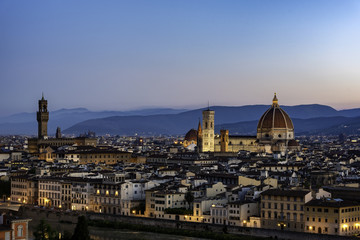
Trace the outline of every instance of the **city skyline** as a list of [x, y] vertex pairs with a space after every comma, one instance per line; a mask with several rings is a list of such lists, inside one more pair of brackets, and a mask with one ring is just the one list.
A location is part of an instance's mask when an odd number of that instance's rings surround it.
[[211, 105], [238, 106], [260, 104], [269, 105], [274, 92], [278, 93], [280, 105], [323, 104], [339, 109], [356, 108], [360, 106], [360, 97], [357, 93], [360, 86], [360, 71], [357, 66], [360, 57], [359, 38], [360, 3], [356, 1], [303, 1], [299, 2], [277, 1], [196, 1], [169, 2], [165, 1], [99, 2], [94, 1], [78, 2], [43, 2], [39, 1], [25, 2], [1, 1], [0, 6], [0, 28], [4, 34], [0, 41], [0, 75], [3, 90], [0, 105], [2, 117], [21, 112], [34, 112], [37, 106], [33, 103], [38, 100], [42, 91], [51, 103], [50, 110], [83, 107], [93, 110], [124, 110], [154, 107], [193, 108], [206, 107], [209, 100]]

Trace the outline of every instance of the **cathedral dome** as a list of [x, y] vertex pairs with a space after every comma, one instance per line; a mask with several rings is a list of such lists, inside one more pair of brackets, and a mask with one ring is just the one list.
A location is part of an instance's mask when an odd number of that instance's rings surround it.
[[272, 128], [285, 128], [294, 129], [293, 124], [290, 118], [286, 112], [279, 107], [272, 107], [266, 111], [262, 116], [259, 121], [257, 129], [263, 129], [263, 128], [267, 129]]
[[263, 140], [281, 140], [281, 139], [285, 140], [294, 139], [294, 127], [291, 119], [287, 113], [279, 107], [278, 100], [275, 93], [272, 106], [263, 114], [258, 123], [257, 130], [257, 135], [258, 139]]

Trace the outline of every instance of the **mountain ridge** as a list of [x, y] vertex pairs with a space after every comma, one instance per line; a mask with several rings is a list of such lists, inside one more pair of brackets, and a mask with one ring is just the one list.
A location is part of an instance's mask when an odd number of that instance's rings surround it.
[[[65, 108], [50, 112], [50, 118], [48, 123], [49, 135], [54, 135], [57, 126], [60, 126], [65, 134], [79, 134], [89, 130], [94, 131], [98, 134], [121, 134], [130, 135], [135, 133], [148, 135], [171, 134], [169, 135], [184, 134], [189, 130], [197, 127], [199, 119], [202, 119], [202, 111], [208, 108], [193, 109], [191, 110], [182, 109], [162, 108], [155, 108], [124, 111], [90, 111], [85, 108], [66, 109]], [[230, 129], [235, 129], [236, 123], [238, 125], [236, 132], [248, 133], [253, 132], [257, 128], [250, 128], [255, 125], [252, 121], [257, 122], [260, 117], [269, 107], [269, 105], [255, 104], [257, 105], [231, 106], [211, 106], [210, 108], [215, 111], [215, 120], [216, 126], [221, 126], [228, 123]], [[314, 119], [316, 129], [320, 129], [321, 125], [315, 119], [319, 117], [355, 117], [360, 116], [360, 108], [341, 110], [337, 110], [329, 106], [318, 104], [302, 104], [294, 106], [281, 106], [289, 115], [293, 119]], [[36, 113], [20, 113], [4, 118], [0, 118], [0, 135], [19, 134], [36, 134], [37, 130]], [[313, 126], [305, 121], [295, 120], [301, 122], [295, 123], [295, 131], [303, 128], [296, 125], [298, 124], [306, 124], [310, 127]], [[311, 131], [315, 130], [315, 128], [311, 128]], [[342, 121], [348, 121], [342, 118]]]

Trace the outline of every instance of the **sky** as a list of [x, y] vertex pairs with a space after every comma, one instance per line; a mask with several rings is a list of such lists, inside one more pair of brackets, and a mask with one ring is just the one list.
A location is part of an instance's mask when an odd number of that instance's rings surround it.
[[238, 106], [252, 104], [270, 104], [274, 93], [278, 95], [280, 105], [323, 104], [339, 109], [360, 108], [360, 1], [354, 0], [233, 0], [173, 0], [139, 0], [73, 1], [1, 0], [0, 8], [0, 116], [21, 112], [34, 112], [43, 91], [51, 109], [83, 107], [93, 110], [123, 110], [153, 107], [194, 108], [215, 105]]

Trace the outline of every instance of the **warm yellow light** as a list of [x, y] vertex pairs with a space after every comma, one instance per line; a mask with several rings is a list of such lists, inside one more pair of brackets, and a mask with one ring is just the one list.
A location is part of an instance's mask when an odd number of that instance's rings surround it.
[[347, 228], [348, 226], [349, 225], [345, 224], [344, 223], [343, 228]]
[[309, 230], [312, 230], [312, 228], [313, 227], [309, 226]]
[[21, 200], [19, 197], [18, 199], [19, 203]]
[[8, 197], [7, 200], [10, 201], [10, 197]]
[[278, 224], [279, 228], [281, 226], [279, 222]]
[[355, 226], [360, 226], [360, 223], [356, 223]]
[[244, 225], [246, 223], [248, 222], [245, 220], [243, 220]]
[[186, 218], [189, 216], [185, 215], [185, 219]]
[[118, 191], [116, 191], [115, 194], [115, 196], [118, 196]]
[[97, 194], [100, 194], [100, 192], [101, 191], [97, 190]]
[[215, 204], [212, 204], [212, 207], [215, 207]]
[[109, 191], [107, 189], [106, 194], [107, 195], [109, 195]]
[[100, 208], [99, 212], [101, 213], [102, 211]]
[[134, 214], [137, 212], [134, 210], [131, 212]]
[[59, 208], [63, 207], [61, 206], [63, 205], [59, 205]]

